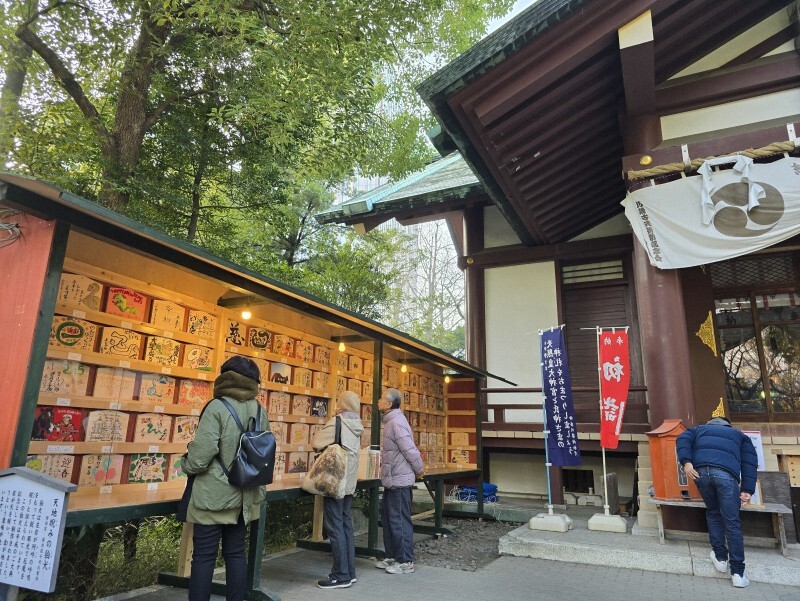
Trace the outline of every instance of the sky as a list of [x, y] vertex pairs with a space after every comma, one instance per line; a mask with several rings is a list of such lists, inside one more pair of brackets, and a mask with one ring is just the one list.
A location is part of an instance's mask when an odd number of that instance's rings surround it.
[[539, 0], [517, 0], [512, 9], [507, 15], [499, 19], [496, 19], [489, 23], [487, 34], [492, 32], [517, 15], [526, 8], [538, 1]]

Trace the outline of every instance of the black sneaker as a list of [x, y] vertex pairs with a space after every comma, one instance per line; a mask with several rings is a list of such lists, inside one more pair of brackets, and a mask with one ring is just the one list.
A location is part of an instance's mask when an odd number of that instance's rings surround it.
[[328, 578], [329, 579], [319, 580], [318, 583], [318, 587], [323, 589], [346, 588], [350, 587], [352, 584], [352, 580], [339, 580]]

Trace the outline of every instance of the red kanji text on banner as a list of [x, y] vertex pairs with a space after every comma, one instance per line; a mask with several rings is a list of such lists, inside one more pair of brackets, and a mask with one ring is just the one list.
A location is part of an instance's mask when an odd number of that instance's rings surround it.
[[628, 334], [625, 330], [621, 329], [617, 331], [600, 331], [598, 337], [599, 352], [600, 392], [600, 443], [602, 448], [617, 449], [629, 389], [630, 377], [630, 364]]

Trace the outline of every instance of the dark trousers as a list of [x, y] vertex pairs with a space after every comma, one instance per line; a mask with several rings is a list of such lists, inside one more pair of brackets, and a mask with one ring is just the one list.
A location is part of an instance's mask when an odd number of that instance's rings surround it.
[[743, 575], [745, 568], [744, 542], [740, 519], [740, 487], [738, 479], [724, 469], [707, 466], [696, 468], [700, 476], [694, 481], [706, 505], [706, 517], [710, 543], [717, 559], [721, 561], [729, 560], [729, 566], [731, 574]]
[[331, 569], [330, 578], [340, 581], [351, 580], [356, 577], [355, 566], [355, 550], [351, 512], [352, 502], [352, 495], [348, 495], [341, 499], [324, 497], [324, 528], [330, 542], [333, 559], [333, 565]]
[[210, 525], [194, 524], [193, 541], [194, 545], [191, 574], [189, 582], [189, 601], [206, 601], [210, 600], [212, 579], [220, 541], [222, 541], [222, 552], [225, 563], [226, 575], [227, 601], [244, 601], [247, 585], [247, 561], [245, 549], [246, 528], [241, 513], [237, 524], [221, 525]]
[[414, 562], [414, 552], [413, 529], [411, 519], [412, 487], [405, 487], [392, 489], [384, 489], [381, 511], [381, 518], [385, 553], [387, 558], [393, 558], [400, 563]]

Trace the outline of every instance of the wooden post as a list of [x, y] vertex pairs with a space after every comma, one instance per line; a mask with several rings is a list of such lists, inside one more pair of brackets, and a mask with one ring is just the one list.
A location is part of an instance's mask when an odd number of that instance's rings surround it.
[[314, 499], [314, 506], [313, 519], [312, 532], [310, 540], [314, 542], [320, 542], [324, 540], [323, 528], [324, 522], [324, 501], [322, 496], [316, 495]]
[[193, 552], [193, 523], [186, 522], [183, 526], [179, 552], [178, 564], [176, 572], [178, 576], [188, 578], [191, 572], [191, 564]]

